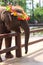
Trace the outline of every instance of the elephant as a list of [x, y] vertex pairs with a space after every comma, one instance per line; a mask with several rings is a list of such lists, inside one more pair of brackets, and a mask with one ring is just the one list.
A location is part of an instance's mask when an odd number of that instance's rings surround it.
[[[7, 28], [3, 22], [2, 22], [1, 18], [1, 14], [4, 9], [2, 9], [4, 8], [0, 9], [0, 34], [12, 33], [11, 32], [11, 31], [7, 29]], [[11, 47], [11, 43], [12, 37], [7, 37], [9, 38], [5, 38], [5, 44], [6, 48], [7, 48]], [[10, 53], [12, 52], [7, 52], [5, 56], [7, 58], [12, 58], [14, 56]], [[0, 49], [1, 49], [3, 38], [0, 38]], [[1, 55], [0, 56], [0, 62], [2, 62]]]
[[[17, 16], [11, 15], [11, 12], [9, 12], [5, 10], [1, 12], [1, 16], [0, 17], [1, 17], [0, 21], [4, 24], [3, 26], [5, 30], [6, 31], [7, 30], [7, 32], [4, 33], [10, 33], [8, 32], [14, 31], [18, 33], [21, 33], [20, 27], [23, 28], [23, 29], [25, 33], [25, 53], [29, 52], [28, 51], [28, 43], [30, 32], [29, 34], [30, 31], [28, 23], [28, 21], [24, 20], [20, 20], [20, 22], [17, 18]], [[19, 9], [16, 9], [17, 12], [21, 13], [23, 12]], [[7, 45], [6, 43], [6, 47], [7, 49]], [[10, 41], [12, 40], [10, 39], [9, 37]], [[7, 40], [9, 41], [8, 38]], [[1, 23], [1, 25], [2, 25], [2, 24]], [[1, 45], [0, 44], [0, 46], [1, 46]], [[11, 46], [11, 45], [10, 44], [10, 46]], [[6, 28], [6, 29], [5, 29], [5, 28]]]

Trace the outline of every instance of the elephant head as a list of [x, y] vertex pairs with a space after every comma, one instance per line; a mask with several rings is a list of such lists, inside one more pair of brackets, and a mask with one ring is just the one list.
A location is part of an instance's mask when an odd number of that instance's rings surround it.
[[[28, 46], [29, 34], [29, 30], [30, 32], [28, 22], [25, 20], [18, 21], [17, 17], [12, 15], [11, 14], [11, 13], [7, 11], [3, 11], [1, 14], [1, 18], [3, 22], [4, 22], [6, 27], [7, 27], [7, 29], [11, 31], [15, 31], [20, 33], [20, 27], [24, 29], [25, 35], [25, 52], [26, 54], [28, 50]], [[20, 11], [16, 9], [19, 13]]]

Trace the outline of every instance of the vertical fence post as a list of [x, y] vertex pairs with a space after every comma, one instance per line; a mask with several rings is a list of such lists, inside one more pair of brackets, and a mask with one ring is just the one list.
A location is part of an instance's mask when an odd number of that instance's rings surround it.
[[15, 44], [18, 48], [16, 51], [16, 57], [21, 57], [22, 56], [21, 49], [21, 37], [20, 33], [17, 33], [17, 36], [15, 36]]

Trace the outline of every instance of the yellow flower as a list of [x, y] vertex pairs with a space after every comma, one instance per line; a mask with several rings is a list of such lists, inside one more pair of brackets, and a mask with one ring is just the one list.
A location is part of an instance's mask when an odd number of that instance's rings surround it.
[[10, 11], [10, 7], [8, 6], [6, 6], [6, 10], [9, 11]]
[[17, 12], [13, 12], [13, 15], [16, 16], [17, 16]]

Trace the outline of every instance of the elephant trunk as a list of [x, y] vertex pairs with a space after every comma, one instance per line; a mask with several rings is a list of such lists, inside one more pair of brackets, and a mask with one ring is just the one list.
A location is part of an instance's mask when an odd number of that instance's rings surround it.
[[25, 31], [25, 53], [29, 52], [28, 51], [28, 47], [29, 35], [29, 27], [27, 25], [27, 29]]
[[29, 36], [30, 30], [29, 29], [28, 22], [26, 21], [21, 21], [21, 26], [24, 30], [25, 34], [25, 53], [29, 52], [28, 51], [28, 46]]

